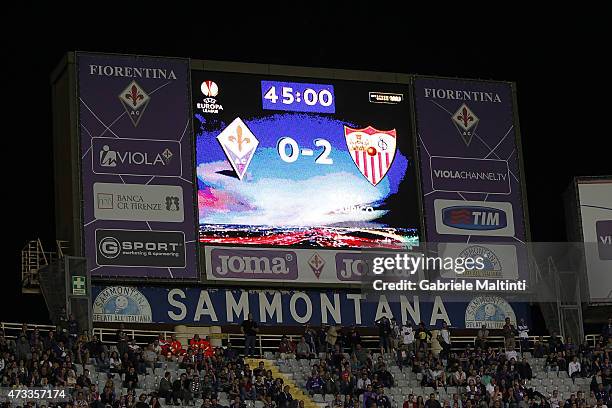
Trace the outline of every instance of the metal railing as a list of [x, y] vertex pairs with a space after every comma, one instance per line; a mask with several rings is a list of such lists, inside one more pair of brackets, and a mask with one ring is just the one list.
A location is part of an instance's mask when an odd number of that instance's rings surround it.
[[[176, 335], [180, 337], [193, 336], [196, 332], [183, 332], [131, 329], [122, 329], [129, 337], [135, 339], [137, 344], [142, 345], [150, 344], [161, 335], [166, 338]], [[298, 342], [303, 333], [286, 333], [284, 334], [258, 334], [257, 339], [257, 349], [262, 356], [267, 352], [276, 352], [280, 341], [283, 335], [287, 336], [289, 340]], [[94, 327], [92, 334], [97, 336], [103, 343], [111, 345], [116, 343], [116, 336], [118, 329]], [[0, 322], [0, 327], [6, 338], [16, 338], [22, 330], [25, 324], [19, 323]], [[243, 334], [211, 333], [212, 337], [221, 338], [232, 343], [232, 347], [241, 348], [245, 345]], [[453, 350], [463, 350], [467, 344], [474, 344], [476, 336], [451, 336]], [[379, 336], [361, 336], [362, 344], [365, 348], [373, 350], [379, 349]], [[57, 329], [54, 325], [26, 324], [26, 331], [30, 332], [37, 329], [42, 333]], [[487, 343], [496, 348], [503, 347], [504, 341], [503, 336], [490, 336]], [[595, 346], [600, 336], [599, 334], [589, 334], [584, 338], [591, 346]], [[550, 336], [530, 336], [529, 339], [532, 343], [541, 337], [545, 342]]]

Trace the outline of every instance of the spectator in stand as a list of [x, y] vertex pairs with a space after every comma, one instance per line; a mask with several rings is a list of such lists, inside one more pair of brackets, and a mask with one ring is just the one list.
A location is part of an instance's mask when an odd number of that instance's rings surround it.
[[147, 346], [146, 350], [142, 353], [142, 357], [144, 362], [145, 367], [152, 368], [154, 368], [158, 360], [158, 356], [154, 349], [154, 343], [153, 345], [152, 343]]
[[379, 408], [389, 408], [391, 407], [391, 403], [389, 397], [386, 396], [384, 392], [384, 388], [380, 387], [377, 391], [376, 406]]
[[416, 344], [417, 352], [426, 352], [428, 347], [428, 342], [431, 337], [430, 331], [426, 328], [424, 323], [420, 322], [418, 327], [416, 331]]
[[382, 318], [375, 322], [378, 328], [379, 341], [381, 353], [384, 355], [385, 353], [390, 351], [392, 331], [391, 323], [385, 314]]
[[118, 373], [122, 371], [122, 362], [118, 355], [119, 354], [115, 351], [114, 350], [111, 354], [109, 361], [109, 369], [111, 373]]
[[146, 394], [142, 393], [141, 393], [138, 398], [138, 402], [137, 402], [132, 406], [135, 408], [149, 408], [149, 404], [146, 402], [147, 396]]
[[348, 333], [347, 338], [348, 345], [349, 345], [351, 349], [351, 353], [355, 351], [357, 346], [361, 344], [361, 337], [358, 331], [355, 326], [351, 326]]
[[325, 351], [330, 352], [328, 351], [333, 351], [340, 335], [340, 326], [338, 325], [330, 325], [326, 332], [325, 341], [326, 346], [325, 347]]
[[401, 326], [400, 330], [400, 334], [402, 338], [403, 349], [406, 351], [412, 351], [415, 339], [415, 333], [411, 322], [407, 322], [406, 324]]
[[378, 378], [381, 384], [385, 387], [392, 387], [394, 383], [394, 381], [393, 377], [389, 371], [387, 369], [385, 364], [381, 362], [377, 367], [376, 371], [374, 373]]
[[69, 317], [67, 324], [67, 328], [69, 337], [69, 345], [71, 346], [76, 341], [79, 336], [80, 329], [79, 328], [79, 324], [77, 320], [75, 318], [73, 314], [70, 314]]
[[173, 393], [173, 397], [175, 404], [180, 400], [183, 405], [188, 405], [191, 400], [191, 391], [190, 382], [187, 378], [186, 373], [182, 373], [178, 379], [174, 381], [172, 388]]
[[124, 378], [123, 386], [129, 390], [133, 390], [137, 388], [138, 388], [138, 376], [134, 368], [135, 367], [130, 367], [125, 375], [125, 380]]
[[406, 325], [402, 325], [399, 330], [400, 342], [400, 346], [397, 353], [397, 358], [398, 364], [401, 370], [405, 366], [411, 365], [411, 361], [414, 343], [415, 339], [415, 334], [410, 321]]
[[524, 352], [529, 350], [529, 328], [527, 324], [526, 323], [524, 318], [521, 318], [517, 327], [519, 340], [520, 341], [521, 353], [525, 353]]
[[229, 406], [229, 408], [246, 408], [246, 404], [243, 402], [239, 396], [236, 396], [232, 401]]
[[562, 340], [557, 334], [554, 330], [548, 340], [548, 352], [551, 353], [556, 353], [560, 351], [564, 351], [564, 346]]
[[580, 362], [579, 362], [577, 357], [574, 356], [572, 361], [568, 364], [568, 374], [571, 379], [572, 379], [573, 383], [575, 383], [575, 377], [579, 375], [581, 371], [581, 367]]
[[442, 408], [441, 404], [440, 403], [436, 398], [435, 394], [433, 393], [431, 393], [428, 400], [425, 402], [424, 407], [427, 408]]
[[167, 356], [170, 352], [169, 347], [170, 349], [170, 341], [165, 338], [163, 334], [160, 333], [157, 340], [158, 346], [161, 351], [162, 356]]
[[467, 377], [461, 366], [459, 366], [457, 370], [453, 375], [451, 378], [451, 384], [457, 386], [462, 386], [462, 387], [467, 385]]
[[324, 380], [320, 376], [319, 372], [315, 372], [308, 380], [306, 384], [306, 388], [310, 393], [311, 395], [324, 393], [323, 392], [325, 384]]
[[170, 372], [166, 371], [163, 378], [160, 381], [158, 391], [158, 395], [165, 400], [166, 405], [171, 405], [173, 400], [173, 387]]
[[603, 339], [604, 344], [607, 344], [610, 338], [612, 338], [612, 317], [609, 317], [606, 325], [603, 327], [601, 335]]
[[442, 348], [441, 353], [440, 351], [440, 356], [443, 360], [447, 360], [451, 347], [451, 335], [450, 330], [446, 322], [442, 322], [442, 328], [439, 333], [438, 338], [439, 343]]
[[366, 387], [365, 391], [363, 393], [363, 404], [364, 408], [369, 408], [372, 403], [375, 407], [376, 405], [376, 400], [377, 396], [375, 392], [374, 393], [372, 384], [368, 384]]
[[517, 332], [516, 328], [512, 325], [509, 317], [506, 317], [504, 327], [503, 325], [502, 331], [504, 339], [504, 343], [505, 349], [511, 351], [515, 349], [515, 337], [518, 332]]
[[293, 342], [289, 340], [287, 336], [283, 335], [279, 344], [278, 351], [280, 354], [281, 358], [286, 359], [284, 358], [289, 358], [295, 355], [295, 346]]
[[293, 404], [293, 398], [290, 392], [290, 388], [287, 384], [282, 391], [276, 397], [276, 404], [278, 408], [291, 408]]
[[243, 321], [241, 325], [241, 331], [244, 335], [245, 346], [244, 353], [245, 357], [249, 356], [250, 357], [254, 356], [255, 352], [255, 348], [256, 336], [259, 329], [257, 323], [253, 319], [252, 313], [249, 313], [246, 320]]
[[314, 357], [314, 354], [311, 349], [304, 336], [302, 336], [296, 348], [296, 358], [299, 359], [308, 359]]
[[398, 321], [394, 318], [396, 317], [392, 317], [390, 321], [391, 330], [390, 339], [390, 347], [393, 352], [397, 352], [399, 348], [400, 344], [400, 334], [401, 326], [396, 322]]
[[184, 354], [185, 352], [180, 341], [177, 339], [176, 335], [172, 334], [171, 339], [169, 346], [169, 352], [174, 356], [180, 356]]
[[198, 374], [196, 372], [191, 379], [190, 386], [190, 391], [193, 398], [200, 398], [202, 395], [202, 390], [200, 378]]
[[193, 338], [189, 340], [189, 344], [188, 342], [190, 348], [195, 351], [201, 348], [204, 348], [204, 340], [200, 338], [199, 333], [195, 333]]
[[304, 336], [305, 341], [308, 345], [310, 347], [311, 353], [317, 353], [316, 342], [317, 335], [315, 331], [311, 328], [310, 324], [307, 323], [305, 327]]
[[485, 324], [483, 324], [481, 328], [481, 329], [478, 330], [477, 335], [474, 346], [476, 349], [480, 349], [483, 350], [487, 349], [488, 343], [489, 330], [487, 328]]

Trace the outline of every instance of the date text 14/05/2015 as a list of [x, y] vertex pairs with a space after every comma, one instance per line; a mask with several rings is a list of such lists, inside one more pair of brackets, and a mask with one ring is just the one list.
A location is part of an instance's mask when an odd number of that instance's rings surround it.
[[17, 400], [36, 401], [43, 400], [57, 402], [64, 402], [70, 400], [70, 391], [63, 388], [0, 388], [0, 402], [12, 402]]

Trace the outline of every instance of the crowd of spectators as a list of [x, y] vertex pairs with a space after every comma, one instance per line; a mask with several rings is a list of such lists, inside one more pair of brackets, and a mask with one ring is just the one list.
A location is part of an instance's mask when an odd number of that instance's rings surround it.
[[[494, 348], [489, 339], [489, 331], [484, 327], [478, 331], [475, 343], [459, 350], [452, 346], [450, 329], [445, 324], [434, 332], [421, 323], [415, 327], [384, 318], [377, 322], [380, 341], [380, 354], [375, 358], [373, 352], [364, 347], [359, 332], [353, 327], [346, 329], [336, 326], [316, 328], [306, 325], [302, 336], [295, 343], [284, 336], [277, 350], [282, 357], [293, 356], [299, 359], [318, 357], [306, 382], [307, 392], [333, 396], [332, 408], [391, 408], [391, 400], [385, 391], [396, 384], [388, 366], [390, 359], [402, 369], [414, 373], [421, 386], [438, 391], [452, 387], [455, 392], [449, 400], [440, 400], [435, 393], [429, 396], [406, 394], [403, 408], [438, 408], [442, 406], [456, 408], [549, 408], [567, 408], [604, 407], [611, 401], [612, 318], [594, 347], [584, 343], [576, 344], [568, 337], [564, 341], [554, 333], [545, 341], [541, 338], [531, 344], [527, 336], [528, 328], [522, 320], [516, 330], [508, 321], [502, 330], [504, 345]], [[281, 378], [276, 378], [262, 366], [250, 367], [242, 358], [242, 350], [236, 350], [230, 345], [214, 348], [209, 341], [196, 335], [184, 345], [174, 337], [167, 339], [162, 336], [145, 347], [140, 347], [120, 329], [112, 346], [104, 344], [95, 336], [80, 332], [77, 322], [71, 318], [63, 328], [43, 333], [37, 329], [29, 330], [25, 324], [14, 340], [0, 333], [0, 388], [63, 387], [71, 389], [70, 407], [158, 407], [162, 404], [188, 405], [202, 399], [202, 408], [245, 408], [248, 400], [260, 401], [264, 408], [302, 408], [305, 402], [295, 400]], [[550, 372], [566, 372], [574, 381], [580, 377], [590, 378], [590, 392], [587, 396], [579, 392], [562, 401], [558, 392], [543, 395], [525, 384], [533, 375], [532, 368], [522, 354], [528, 348], [534, 357], [545, 358], [544, 368]], [[142, 384], [143, 374], [158, 372], [167, 363], [181, 369], [181, 374], [168, 368], [154, 384]], [[245, 336], [252, 336], [254, 323], [243, 326]], [[431, 344], [434, 333], [440, 346], [439, 350], [433, 350]], [[95, 376], [86, 368], [91, 365], [105, 377]], [[219, 404], [221, 393], [228, 407]], [[255, 353], [249, 343], [247, 354]], [[516, 335], [519, 339], [518, 348], [514, 341]]]
[[[612, 318], [608, 322], [597, 344], [592, 348], [586, 341], [577, 346], [569, 337], [565, 341], [554, 333], [545, 342], [541, 337], [532, 344], [528, 336], [529, 329], [523, 318], [515, 328], [508, 318], [500, 332], [504, 340], [502, 345], [493, 347], [489, 331], [484, 325], [478, 332], [474, 344], [452, 351], [450, 330], [446, 324], [436, 329], [436, 339], [439, 344], [439, 353], [433, 353], [431, 346], [433, 332], [422, 323], [415, 327], [410, 324], [403, 325], [383, 317], [378, 323], [381, 355], [389, 353], [398, 366], [415, 374], [420, 386], [436, 390], [452, 388], [457, 391], [450, 400], [444, 401], [426, 396], [408, 395], [403, 408], [419, 408], [423, 406], [434, 408], [439, 404], [455, 408], [478, 407], [499, 407], [503, 408], [524, 407], [578, 408], [604, 406], [612, 401], [610, 358], [612, 354]], [[352, 327], [345, 331], [338, 327], [321, 328], [318, 332], [307, 326], [295, 349], [296, 358], [306, 358], [324, 352], [325, 359], [314, 367], [305, 387], [313, 394], [345, 395], [335, 399], [333, 405], [347, 408], [361, 396], [363, 408], [387, 408], [390, 402], [385, 392], [386, 388], [393, 386], [394, 380], [381, 356], [375, 359], [369, 351], [362, 347], [360, 337]], [[524, 354], [529, 349], [535, 358], [545, 358], [545, 371], [566, 372], [574, 382], [577, 377], [590, 378], [590, 395], [571, 394], [566, 401], [560, 401], [558, 392], [544, 395], [526, 384], [534, 376], [532, 368]], [[332, 341], [327, 333], [333, 329]], [[283, 351], [294, 347], [284, 346]]]

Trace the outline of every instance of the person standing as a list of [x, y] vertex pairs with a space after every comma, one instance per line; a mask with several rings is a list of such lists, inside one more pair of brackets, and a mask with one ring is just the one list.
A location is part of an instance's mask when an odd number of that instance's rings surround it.
[[519, 338], [521, 350], [522, 353], [529, 350], [529, 335], [528, 337], [529, 328], [527, 324], [526, 323], [524, 318], [521, 318], [518, 327]]
[[506, 351], [510, 351], [514, 350], [515, 346], [515, 336], [517, 332], [516, 328], [512, 325], [509, 317], [505, 317], [505, 323], [502, 330], [503, 334]]
[[608, 341], [608, 339], [612, 337], [612, 318], [611, 316], [608, 320], [607, 324], [603, 327], [602, 332], [602, 336], [604, 341], [604, 345], [606, 345]]
[[244, 335], [245, 344], [244, 355], [246, 357], [250, 356], [254, 356], [255, 350], [256, 336], [259, 330], [258, 324], [253, 319], [252, 313], [249, 313], [246, 320], [243, 321], [241, 325], [241, 331]]
[[439, 333], [439, 338], [438, 338], [440, 345], [442, 348], [440, 355], [443, 360], [447, 360], [450, 352], [451, 346], [451, 337], [450, 330], [446, 322], [442, 322], [442, 328]]
[[326, 333], [326, 339], [325, 337], [326, 345], [326, 351], [331, 352], [334, 350], [337, 341], [339, 336], [340, 326], [338, 325], [331, 325], [328, 329]]
[[385, 315], [382, 318], [375, 322], [378, 327], [379, 335], [379, 340], [380, 344], [381, 354], [384, 355], [385, 353], [390, 351], [390, 339], [392, 332], [391, 324], [389, 320]]
[[416, 345], [417, 353], [423, 351], [421, 352], [426, 352], [428, 347], [428, 341], [430, 337], [431, 339], [431, 334], [429, 330], [425, 326], [424, 322], [420, 322], [418, 327], [416, 331]]
[[489, 331], [487, 328], [486, 324], [483, 324], [481, 328], [481, 329], [478, 330], [474, 345], [476, 349], [486, 350], [484, 349], [486, 349], [488, 345], [488, 341]]

